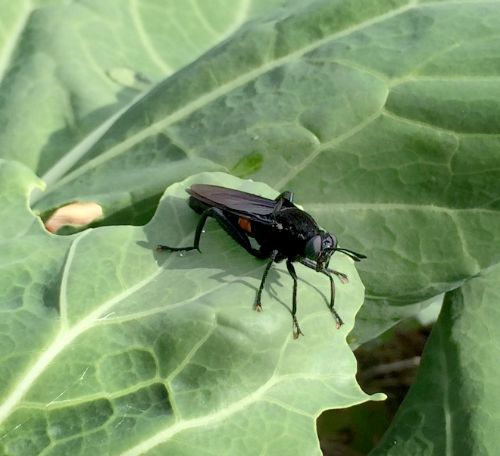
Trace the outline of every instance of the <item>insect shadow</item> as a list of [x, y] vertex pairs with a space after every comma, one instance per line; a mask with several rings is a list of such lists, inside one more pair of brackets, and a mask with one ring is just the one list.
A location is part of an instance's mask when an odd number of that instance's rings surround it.
[[[215, 221], [210, 220], [207, 224], [200, 247], [201, 255], [198, 251], [177, 252], [167, 255], [156, 250], [157, 240], [153, 233], [149, 233], [151, 240], [145, 241], [137, 241], [137, 245], [145, 249], [150, 250], [157, 264], [164, 269], [181, 270], [203, 269], [207, 271], [206, 277], [223, 284], [233, 285], [240, 284], [256, 293], [259, 289], [259, 285], [266, 263], [249, 256], [223, 232]], [[288, 293], [286, 299], [278, 289], [286, 285], [288, 281], [287, 272], [280, 267], [269, 270], [267, 281], [264, 286], [265, 295], [269, 297], [269, 304], [266, 309], [277, 303], [285, 309], [288, 313], [292, 313], [292, 308], [288, 303]], [[299, 278], [303, 286], [311, 286], [319, 293], [328, 307], [328, 301], [326, 297], [319, 289], [308, 282]], [[251, 300], [248, 304], [249, 311], [256, 310], [255, 303]], [[192, 238], [194, 233], [187, 236]]]

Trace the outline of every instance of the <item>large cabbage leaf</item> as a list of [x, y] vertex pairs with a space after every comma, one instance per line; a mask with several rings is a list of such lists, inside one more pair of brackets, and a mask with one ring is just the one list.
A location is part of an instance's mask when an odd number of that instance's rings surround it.
[[100, 227], [67, 237], [53, 236], [44, 230], [38, 218], [27, 207], [28, 190], [38, 183], [33, 174], [19, 164], [0, 162], [0, 204], [2, 221], [0, 248], [0, 309], [3, 318], [0, 327], [0, 452], [5, 455], [106, 454], [236, 454], [285, 454], [292, 447], [300, 454], [320, 454], [315, 429], [315, 418], [326, 408], [342, 408], [370, 399], [355, 382], [356, 360], [345, 338], [363, 301], [364, 290], [351, 260], [343, 256], [335, 257], [334, 266], [350, 276], [350, 284], [338, 286], [336, 305], [346, 323], [339, 331], [328, 308], [329, 284], [325, 276], [299, 265], [299, 320], [305, 336], [294, 340], [290, 313], [291, 281], [283, 265], [272, 269], [263, 297], [263, 313], [251, 310], [265, 263], [246, 254], [214, 222], [209, 224], [202, 240], [202, 252], [182, 255], [155, 252], [157, 242], [191, 243], [198, 216], [187, 207], [185, 189], [192, 181], [223, 184], [273, 197], [278, 193], [265, 185], [241, 180], [225, 174], [202, 174], [168, 188], [152, 221], [144, 227]]

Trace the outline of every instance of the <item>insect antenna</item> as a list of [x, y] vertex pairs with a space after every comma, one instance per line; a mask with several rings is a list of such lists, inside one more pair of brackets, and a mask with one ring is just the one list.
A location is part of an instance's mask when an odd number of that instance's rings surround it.
[[365, 255], [355, 252], [349, 249], [343, 248], [336, 248], [333, 250], [343, 253], [351, 258], [355, 261], [361, 261], [361, 259], [363, 259], [367, 258]]

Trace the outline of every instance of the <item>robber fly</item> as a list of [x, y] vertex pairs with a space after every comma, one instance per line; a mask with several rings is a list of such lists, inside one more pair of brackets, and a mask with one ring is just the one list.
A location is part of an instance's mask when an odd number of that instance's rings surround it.
[[[298, 262], [327, 276], [330, 281], [331, 290], [329, 307], [336, 321], [337, 329], [344, 323], [334, 307], [335, 286], [332, 274], [337, 276], [344, 284], [349, 280], [345, 274], [328, 268], [331, 255], [336, 251], [343, 253], [357, 261], [367, 257], [351, 250], [339, 247], [335, 236], [321, 229], [310, 215], [293, 204], [293, 194], [287, 190], [273, 200], [249, 193], [219, 186], [202, 184], [195, 184], [185, 191], [190, 195], [188, 205], [201, 216], [196, 228], [193, 245], [185, 247], [172, 247], [164, 245], [158, 245], [156, 250], [177, 251], [199, 250], [199, 243], [207, 217], [213, 217], [230, 236], [250, 254], [260, 259], [268, 259], [256, 296], [255, 310], [262, 310], [261, 297], [267, 275], [273, 263], [285, 260], [288, 271], [293, 280], [292, 316], [294, 339], [303, 334], [296, 318], [297, 304], [297, 277], [293, 262]], [[260, 248], [254, 248], [249, 239], [254, 238]]]

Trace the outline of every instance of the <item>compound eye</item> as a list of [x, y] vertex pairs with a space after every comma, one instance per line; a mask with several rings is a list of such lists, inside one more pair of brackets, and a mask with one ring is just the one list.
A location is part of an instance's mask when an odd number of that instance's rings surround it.
[[307, 243], [305, 247], [305, 256], [310, 259], [316, 261], [318, 257], [322, 250], [322, 240], [321, 236], [317, 235], [317, 236], [312, 237]]
[[335, 249], [337, 245], [337, 240], [335, 236], [327, 233], [323, 238], [322, 241], [322, 250], [326, 250]]

